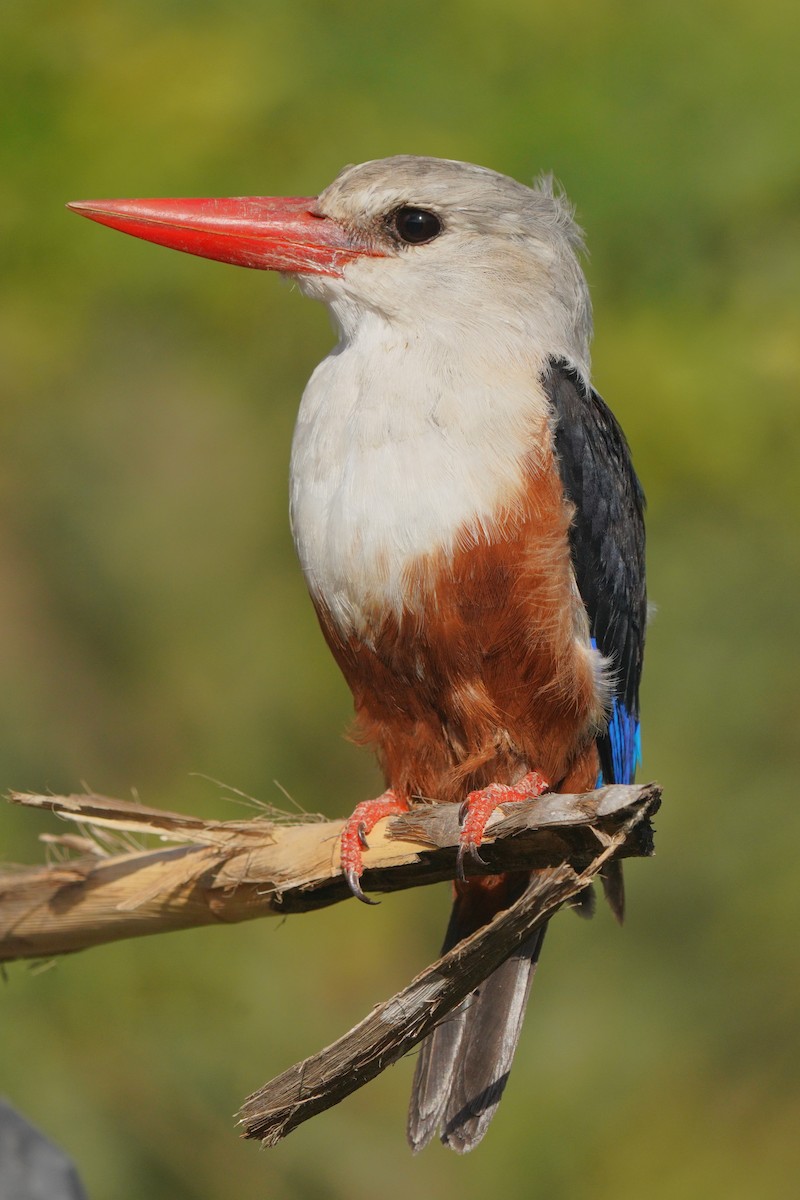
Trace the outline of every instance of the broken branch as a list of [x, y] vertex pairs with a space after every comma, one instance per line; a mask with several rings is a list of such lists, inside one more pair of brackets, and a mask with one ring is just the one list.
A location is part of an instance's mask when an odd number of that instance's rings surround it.
[[[649, 818], [659, 805], [659, 790], [654, 787], [622, 789], [639, 795], [625, 807], [625, 815], [611, 834], [594, 825], [594, 856], [579, 870], [569, 862], [536, 872], [527, 890], [514, 904], [440, 958], [391, 999], [377, 1006], [365, 1019], [327, 1048], [287, 1070], [246, 1099], [238, 1118], [246, 1138], [260, 1139], [265, 1146], [272, 1146], [307, 1119], [331, 1107], [375, 1077], [418, 1043], [566, 902], [580, 894], [614, 857], [623, 852], [638, 829], [649, 839]], [[588, 798], [561, 796], [565, 818]], [[512, 816], [519, 817], [516, 804]]]
[[[0, 961], [53, 956], [124, 938], [322, 908], [351, 896], [339, 867], [339, 838], [343, 822], [305, 820], [302, 824], [279, 823], [261, 816], [245, 821], [209, 821], [94, 795], [60, 797], [11, 793], [11, 802], [50, 811], [76, 824], [83, 835], [44, 836], [65, 857], [48, 865], [0, 869]], [[554, 867], [568, 861], [578, 875], [594, 862], [600, 838], [623, 836], [613, 853], [620, 857], [652, 854], [652, 833], [646, 819], [630, 824], [631, 813], [652, 813], [658, 805], [659, 789], [653, 784], [641, 786], [616, 785], [577, 795], [548, 794], [494, 813], [480, 852], [487, 865], [469, 864], [471, 874]], [[364, 853], [364, 889], [385, 892], [454, 878], [459, 831], [456, 805], [426, 805], [382, 823], [370, 836], [370, 848]], [[131, 835], [155, 835], [163, 843], [155, 849], [119, 849], [120, 839]]]

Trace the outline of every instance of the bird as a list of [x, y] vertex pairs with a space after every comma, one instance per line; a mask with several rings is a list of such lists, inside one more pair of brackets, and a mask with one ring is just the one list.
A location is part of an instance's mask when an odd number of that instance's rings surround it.
[[[361, 887], [362, 851], [377, 821], [424, 801], [459, 804], [461, 835], [445, 951], [491, 920], [529, 886], [529, 872], [489, 875], [471, 871], [493, 809], [548, 791], [578, 792], [632, 780], [641, 755], [639, 697], [646, 623], [644, 497], [621, 426], [590, 381], [592, 310], [581, 258], [585, 246], [569, 200], [546, 174], [529, 186], [488, 168], [447, 159], [399, 155], [348, 166], [316, 197], [82, 201], [69, 206], [90, 219], [167, 247], [241, 266], [281, 272], [330, 311], [338, 342], [311, 375], [300, 404], [291, 450], [290, 517], [294, 542], [322, 633], [354, 696], [356, 740], [374, 748], [385, 779], [383, 795], [357, 805], [341, 836], [341, 864], [354, 896], [368, 901]], [[496, 1111], [510, 1070], [545, 929], [539, 930], [424, 1039], [416, 1064], [406, 1135], [415, 1152], [435, 1137], [460, 1154], [478, 1145]], [[624, 902], [621, 869], [612, 864], [603, 879], [606, 895], [620, 920]]]

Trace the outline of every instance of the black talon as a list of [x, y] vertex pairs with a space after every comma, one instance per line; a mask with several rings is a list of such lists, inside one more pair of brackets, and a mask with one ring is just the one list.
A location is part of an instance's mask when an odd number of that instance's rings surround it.
[[379, 904], [379, 901], [373, 900], [366, 896], [361, 888], [359, 875], [353, 868], [344, 872], [349, 888], [354, 897], [367, 905], [374, 906]]
[[459, 827], [462, 827], [465, 821], [469, 811], [469, 801], [467, 797], [460, 805], [458, 812], [458, 823]]
[[456, 876], [459, 881], [464, 882], [466, 878], [464, 870], [465, 845], [460, 845], [457, 853], [456, 866]]
[[468, 854], [476, 865], [483, 867], [488, 867], [487, 863], [481, 856], [476, 845], [472, 843], [460, 843], [457, 854], [456, 871], [458, 879], [463, 882], [466, 878], [464, 870], [464, 860]]
[[365, 849], [369, 849], [369, 844], [366, 835], [366, 827], [365, 822], [361, 821], [357, 827], [357, 835], [360, 845]]
[[477, 846], [471, 843], [469, 850], [472, 858], [477, 865], [484, 867], [488, 867], [488, 863], [486, 861], [480, 854]]

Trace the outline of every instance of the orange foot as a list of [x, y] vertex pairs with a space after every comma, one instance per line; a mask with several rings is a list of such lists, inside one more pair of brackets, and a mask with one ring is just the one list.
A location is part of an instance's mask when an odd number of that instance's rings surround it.
[[367, 904], [378, 904], [365, 896], [360, 885], [360, 878], [363, 870], [362, 861], [362, 850], [368, 847], [367, 836], [382, 818], [410, 811], [408, 801], [398, 797], [390, 788], [376, 799], [359, 803], [345, 825], [340, 839], [341, 866], [351, 891], [356, 898]]
[[494, 783], [483, 789], [471, 792], [462, 804], [459, 811], [459, 820], [461, 828], [457, 861], [457, 875], [464, 881], [464, 861], [467, 854], [479, 863], [484, 863], [478, 852], [489, 817], [500, 805], [534, 799], [550, 788], [548, 781], [537, 771], [530, 771], [514, 785]]

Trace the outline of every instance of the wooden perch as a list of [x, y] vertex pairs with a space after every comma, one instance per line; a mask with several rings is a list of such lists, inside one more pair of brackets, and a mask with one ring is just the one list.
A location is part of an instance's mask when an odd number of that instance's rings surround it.
[[[319, 908], [350, 896], [339, 866], [339, 838], [343, 823], [318, 820], [289, 824], [261, 816], [248, 821], [208, 821], [93, 795], [62, 797], [12, 794], [11, 802], [51, 811], [77, 824], [82, 833], [41, 837], [66, 858], [46, 866], [0, 870], [0, 961], [56, 955], [125, 937]], [[248, 1098], [239, 1114], [244, 1136], [272, 1146], [303, 1121], [332, 1106], [376, 1076], [418, 1043], [563, 904], [582, 895], [600, 873], [614, 908], [613, 863], [622, 857], [651, 855], [654, 849], [650, 818], [660, 805], [660, 789], [652, 783], [641, 787], [616, 785], [577, 795], [550, 794], [494, 813], [480, 851], [485, 864], [467, 860], [470, 874], [536, 868], [530, 886], [514, 904], [446, 954], [332, 1045], [282, 1073]], [[388, 891], [452, 878], [459, 836], [457, 805], [428, 805], [382, 823], [370, 836], [363, 881], [367, 890]], [[131, 832], [178, 844], [154, 849], [120, 849]]]
[[246, 1099], [238, 1116], [244, 1138], [261, 1140], [264, 1146], [274, 1146], [302, 1122], [334, 1105], [381, 1073], [417, 1044], [565, 902], [585, 889], [613, 851], [607, 847], [588, 868], [578, 875], [567, 863], [534, 874], [532, 884], [518, 901], [425, 970], [391, 999], [375, 1007], [365, 1019], [322, 1051], [289, 1068]]
[[[79, 834], [43, 837], [63, 858], [46, 866], [0, 868], [0, 962], [57, 955], [124, 938], [320, 908], [351, 896], [339, 869], [339, 837], [343, 823], [315, 820], [293, 825], [260, 816], [244, 821], [209, 821], [94, 795], [59, 797], [13, 793], [11, 802], [52, 812], [77, 824]], [[511, 805], [493, 815], [481, 853], [487, 865], [468, 864], [470, 873], [557, 866], [567, 861], [578, 875], [595, 862], [599, 838], [618, 838], [614, 853], [618, 857], [650, 855], [653, 837], [646, 817], [657, 808], [660, 792], [656, 786], [612, 786], [579, 795], [548, 794], [528, 803]], [[366, 891], [386, 892], [453, 878], [458, 832], [457, 805], [429, 805], [382, 823], [370, 836], [370, 848], [364, 854]], [[153, 849], [130, 848], [131, 835], [156, 835], [163, 844]]]
[[[377, 1006], [364, 1020], [327, 1048], [284, 1072], [246, 1099], [239, 1116], [245, 1137], [260, 1139], [264, 1145], [273, 1146], [306, 1119], [338, 1103], [408, 1052], [479, 985], [564, 903], [580, 895], [614, 858], [636, 846], [647, 854], [652, 832], [649, 819], [659, 806], [660, 791], [652, 785], [642, 788], [604, 788], [604, 792], [629, 792], [628, 804], [614, 808], [615, 828], [609, 833], [605, 816], [590, 826], [594, 842], [594, 856], [580, 868], [568, 861], [538, 871], [519, 900], [434, 963], [391, 999]], [[590, 796], [549, 797], [564, 805], [560, 820], [567, 821], [590, 800]], [[604, 813], [611, 797], [591, 794]], [[561, 837], [575, 826], [564, 824], [547, 834]], [[516, 805], [495, 829], [495, 836], [516, 814]]]

